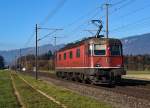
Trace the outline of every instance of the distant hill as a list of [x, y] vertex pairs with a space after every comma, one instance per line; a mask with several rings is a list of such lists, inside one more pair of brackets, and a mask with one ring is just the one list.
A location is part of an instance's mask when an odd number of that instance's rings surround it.
[[[148, 34], [143, 34], [141, 35], [128, 37], [121, 39], [121, 40], [123, 44], [123, 51], [125, 55], [129, 55], [133, 54], [131, 55], [146, 54], [150, 54], [150, 33], [146, 33]], [[19, 56], [19, 49], [15, 49], [15, 50], [4, 51], [0, 51], [0, 56], [1, 54], [4, 58], [6, 62], [6, 64], [8, 64], [15, 60], [15, 56]], [[46, 45], [40, 46], [39, 49], [39, 54], [43, 54], [49, 51], [50, 49], [53, 52], [55, 48], [54, 47], [52, 44], [48, 44]], [[35, 54], [35, 49], [34, 47], [31, 47], [27, 48], [21, 49], [21, 54], [24, 55], [31, 54]], [[59, 49], [63, 47], [65, 45], [63, 44], [56, 46], [56, 49]]]
[[[2, 55], [4, 57], [6, 65], [7, 64], [9, 64], [15, 60], [16, 56], [19, 57], [20, 55], [20, 49], [13, 49], [15, 50], [1, 51], [0, 50], [0, 55]], [[48, 45], [43, 45], [38, 48], [39, 49], [38, 53], [39, 51], [39, 55], [46, 53], [50, 50], [53, 52], [54, 52], [55, 48], [52, 44], [46, 44]], [[21, 49], [21, 55], [34, 54], [35, 54], [35, 48], [33, 47], [28, 47], [30, 48], [25, 48]], [[56, 48], [57, 49], [59, 49], [64, 46], [62, 43], [61, 45], [57, 45]]]
[[125, 55], [132, 55], [130, 54], [135, 55], [142, 54], [140, 55], [146, 54], [150, 54], [150, 33], [146, 33], [148, 34], [144, 34], [135, 36], [128, 37], [121, 39], [123, 44], [123, 51]]

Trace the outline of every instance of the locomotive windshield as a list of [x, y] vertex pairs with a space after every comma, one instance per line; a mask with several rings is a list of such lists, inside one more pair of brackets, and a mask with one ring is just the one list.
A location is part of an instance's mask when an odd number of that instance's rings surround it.
[[106, 45], [95, 44], [94, 47], [94, 55], [105, 55], [106, 53]]
[[116, 56], [123, 54], [122, 53], [121, 46], [119, 45], [111, 45], [110, 48], [111, 55]]

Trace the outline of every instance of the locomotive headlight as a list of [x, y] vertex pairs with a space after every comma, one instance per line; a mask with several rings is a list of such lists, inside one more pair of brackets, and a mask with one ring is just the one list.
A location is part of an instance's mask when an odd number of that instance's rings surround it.
[[117, 65], [117, 67], [121, 67], [121, 65]]
[[100, 67], [100, 64], [96, 64], [96, 67]]

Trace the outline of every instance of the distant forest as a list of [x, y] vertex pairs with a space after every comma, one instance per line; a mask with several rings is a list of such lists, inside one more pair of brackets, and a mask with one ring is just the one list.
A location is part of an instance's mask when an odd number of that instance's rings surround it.
[[0, 69], [4, 69], [5, 63], [4, 65], [4, 60], [3, 56], [0, 56]]
[[128, 56], [124, 56], [124, 60], [125, 68], [128, 70], [138, 70], [139, 71], [150, 70], [150, 55], [135, 55], [137, 56], [133, 55], [135, 56], [131, 55], [126, 55]]
[[[150, 70], [150, 55], [126, 55], [128, 56], [124, 56], [124, 65], [126, 70], [135, 70], [139, 71]], [[52, 53], [50, 51], [49, 53], [38, 56], [38, 69], [41, 70], [53, 70], [54, 68], [54, 57]], [[18, 66], [16, 67], [26, 67], [26, 69], [31, 70], [32, 70], [35, 65], [35, 56], [33, 55], [29, 55], [25, 56], [22, 56], [20, 60], [20, 57], [17, 61], [18, 65], [17, 63]], [[18, 64], [22, 63], [21, 64], [21, 65]]]

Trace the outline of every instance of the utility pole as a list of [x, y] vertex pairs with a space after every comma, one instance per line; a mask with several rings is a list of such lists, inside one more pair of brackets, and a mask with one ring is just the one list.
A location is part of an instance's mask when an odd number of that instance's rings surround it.
[[54, 38], [54, 44], [55, 48], [54, 51], [56, 51], [56, 35]]
[[15, 55], [15, 70], [17, 73], [17, 55]]
[[[37, 27], [37, 23], [36, 26], [36, 61], [35, 59], [36, 63], [36, 79], [38, 79], [38, 73], [37, 75], [38, 67], [38, 61], [37, 57], [38, 53], [37, 55], [38, 51], [38, 45], [37, 45], [39, 41], [40, 41], [49, 36], [58, 31], [63, 30], [63, 29], [49, 28], [42, 28], [44, 27], [40, 28], [42, 27]], [[41, 30], [50, 30], [54, 31], [38, 39], [38, 35], [37, 37], [38, 33], [37, 35], [38, 29]], [[55, 39], [54, 42], [55, 47], [56, 47], [56, 37], [53, 38]], [[54, 50], [54, 53], [56, 50], [56, 48]], [[54, 54], [55, 56], [55, 52]]]
[[37, 55], [38, 51], [38, 25], [36, 23], [36, 48], [35, 61], [35, 69], [36, 81], [38, 78], [38, 57], [37, 59], [38, 53]]
[[108, 0], [107, 0], [105, 5], [106, 7], [106, 38], [108, 38], [109, 32], [109, 23], [108, 25], [109, 21], [109, 8], [110, 4], [108, 2]]
[[54, 38], [54, 71], [56, 74], [56, 62], [57, 58], [56, 51], [56, 35]]
[[21, 70], [21, 61], [22, 63], [21, 58], [21, 49], [20, 47], [19, 56], [20, 54], [19, 66], [20, 72]]
[[28, 68], [27, 59], [27, 55], [25, 55], [25, 62], [24, 60], [25, 66], [25, 70], [29, 69]]

